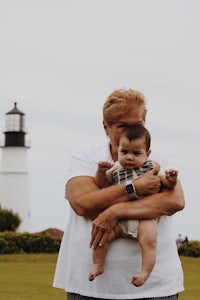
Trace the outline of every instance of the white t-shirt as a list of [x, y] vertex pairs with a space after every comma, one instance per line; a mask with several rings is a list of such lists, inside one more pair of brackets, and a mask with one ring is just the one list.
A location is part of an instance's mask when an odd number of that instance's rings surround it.
[[[137, 299], [149, 297], [162, 297], [172, 295], [184, 290], [183, 285], [183, 274], [180, 260], [178, 254], [175, 239], [173, 238], [172, 225], [172, 217], [163, 216], [159, 219], [158, 228], [156, 263], [152, 272], [145, 284], [140, 287], [133, 286], [130, 281], [133, 274], [137, 274], [141, 269], [141, 254], [139, 245], [137, 240], [125, 238], [112, 241], [106, 257], [103, 274], [97, 277], [92, 281], [88, 281], [88, 274], [92, 266], [92, 251], [89, 247], [92, 225], [91, 221], [79, 216], [70, 208], [67, 226], [62, 241], [59, 253], [54, 280], [53, 286], [59, 288], [65, 289], [65, 291], [91, 297], [111, 299]], [[69, 179], [78, 176], [94, 176], [97, 169], [97, 165], [99, 161], [112, 161], [108, 145], [104, 145], [81, 149], [74, 154], [71, 161], [70, 174]], [[150, 158], [156, 161], [165, 169], [174, 168], [174, 161], [169, 155], [153, 150]]]

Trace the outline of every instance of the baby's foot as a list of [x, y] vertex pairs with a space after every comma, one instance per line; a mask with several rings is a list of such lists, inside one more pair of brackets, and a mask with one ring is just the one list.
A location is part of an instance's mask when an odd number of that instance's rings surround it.
[[143, 271], [140, 272], [140, 273], [133, 276], [131, 280], [131, 283], [136, 286], [138, 287], [144, 284], [147, 279], [149, 276], [149, 274], [147, 272]]
[[93, 281], [97, 276], [102, 274], [104, 271], [103, 266], [96, 264], [94, 264], [89, 274], [88, 279], [91, 281]]

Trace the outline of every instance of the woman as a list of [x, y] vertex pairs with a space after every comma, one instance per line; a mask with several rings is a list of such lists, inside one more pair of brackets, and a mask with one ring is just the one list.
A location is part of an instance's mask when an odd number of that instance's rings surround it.
[[[184, 196], [179, 180], [174, 190], [165, 190], [159, 193], [160, 185], [160, 180], [156, 175], [158, 168], [148, 172], [133, 181], [131, 199], [134, 192], [138, 196], [147, 195], [143, 198], [135, 201], [129, 201], [130, 197], [127, 192], [127, 187], [125, 183], [101, 189], [95, 185], [94, 178], [99, 160], [113, 162], [117, 161], [117, 152], [119, 136], [124, 127], [133, 124], [145, 124], [147, 110], [144, 96], [135, 90], [117, 90], [110, 94], [103, 107], [103, 125], [109, 141], [106, 145], [90, 147], [80, 150], [72, 156], [69, 179], [66, 186], [66, 195], [71, 207], [68, 223], [61, 245], [54, 281], [54, 287], [66, 289], [68, 300], [95, 298], [114, 299], [161, 299], [176, 300], [179, 292], [183, 290], [183, 276], [181, 266], [172, 232], [171, 215], [184, 208]], [[130, 275], [133, 271], [137, 273], [140, 269], [141, 259], [140, 249], [137, 241], [126, 239], [119, 239], [113, 242], [109, 250], [105, 264], [105, 272], [94, 281], [90, 282], [87, 275], [88, 271], [91, 267], [91, 250], [89, 244], [94, 248], [103, 245], [106, 241], [110, 231], [120, 219], [154, 219], [160, 218], [158, 224], [157, 257], [155, 266], [150, 276], [144, 285], [138, 288], [130, 284]], [[154, 150], [151, 158], [159, 163], [163, 169], [175, 168], [173, 158]]]

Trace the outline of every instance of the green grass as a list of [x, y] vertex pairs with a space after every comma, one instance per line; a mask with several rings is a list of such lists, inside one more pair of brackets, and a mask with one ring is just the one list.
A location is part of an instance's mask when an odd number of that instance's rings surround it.
[[[0, 255], [0, 299], [3, 300], [43, 300], [66, 300], [65, 292], [62, 290], [53, 288], [52, 284], [57, 257], [57, 254], [19, 254], [17, 255]], [[185, 280], [185, 292], [179, 294], [179, 300], [196, 300], [200, 299], [200, 258], [181, 257]]]
[[18, 300], [58, 300], [62, 300], [66, 299], [65, 293], [63, 290], [52, 288], [53, 279], [57, 256], [57, 254], [20, 254], [16, 255], [0, 255], [0, 300], [9, 300], [13, 299]]
[[199, 300], [200, 298], [200, 258], [185, 257], [181, 257], [181, 260], [184, 273], [184, 280], [185, 292], [179, 294], [179, 300]]

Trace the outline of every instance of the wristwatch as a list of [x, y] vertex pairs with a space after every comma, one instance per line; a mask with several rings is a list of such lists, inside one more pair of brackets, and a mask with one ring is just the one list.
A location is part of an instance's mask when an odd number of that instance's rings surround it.
[[137, 196], [135, 188], [133, 183], [132, 180], [130, 180], [126, 182], [126, 192], [129, 197], [130, 197], [130, 200], [134, 200], [138, 199], [138, 196]]

